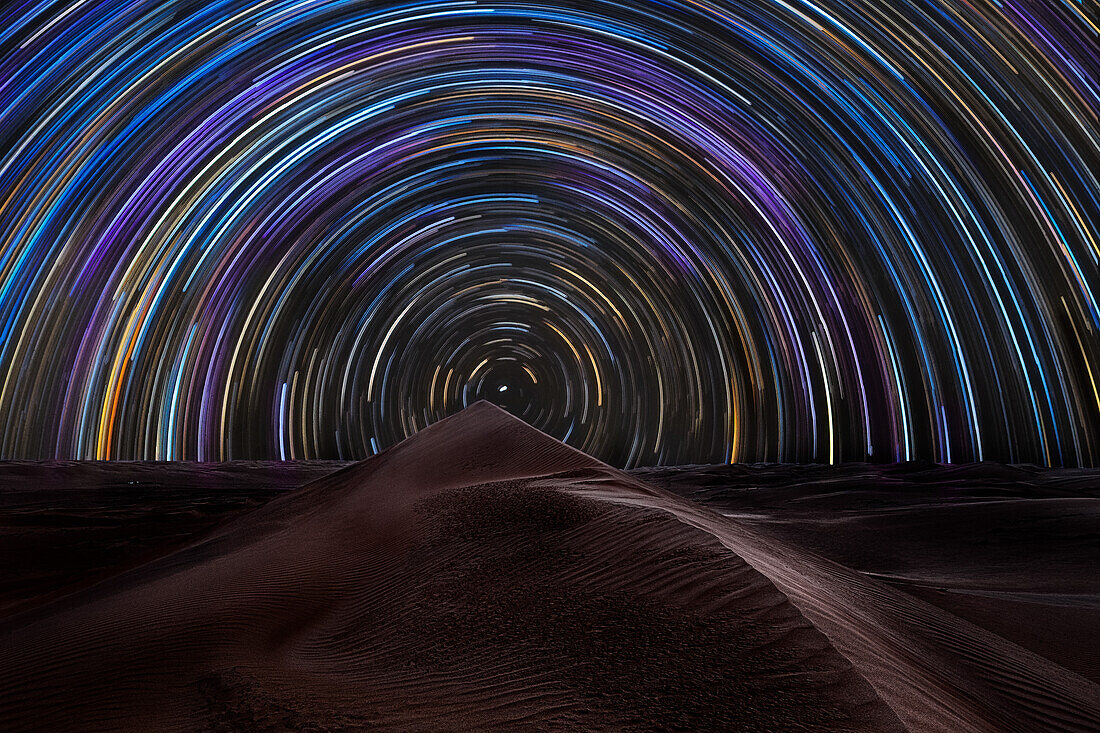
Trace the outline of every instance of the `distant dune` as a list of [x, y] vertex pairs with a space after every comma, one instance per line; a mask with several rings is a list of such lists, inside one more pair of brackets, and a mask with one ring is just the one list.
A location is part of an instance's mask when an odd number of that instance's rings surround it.
[[330, 473], [347, 464], [336, 461], [238, 461], [222, 463], [175, 462], [0, 461], [0, 616], [30, 608], [179, 548], [226, 519], [270, 501], [273, 497]]
[[0, 730], [424, 730], [1039, 731], [1100, 730], [1100, 687], [1079, 674], [929, 603], [821, 557], [758, 522], [723, 515], [598, 462], [482, 402], [373, 458], [338, 470], [235, 517], [98, 582], [44, 598], [23, 597], [0, 622]]

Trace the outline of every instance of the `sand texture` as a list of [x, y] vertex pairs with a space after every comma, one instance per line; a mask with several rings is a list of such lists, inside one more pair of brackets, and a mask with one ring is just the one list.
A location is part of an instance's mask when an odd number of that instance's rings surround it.
[[221, 522], [195, 520], [192, 535], [173, 544], [147, 543], [144, 557], [130, 556], [119, 572], [48, 595], [17, 594], [0, 621], [0, 730], [388, 730], [1093, 731], [1100, 729], [1100, 688], [1085, 676], [931, 602], [805, 548], [763, 522], [724, 514], [598, 462], [482, 402], [377, 456], [335, 471], [255, 507], [239, 506]]

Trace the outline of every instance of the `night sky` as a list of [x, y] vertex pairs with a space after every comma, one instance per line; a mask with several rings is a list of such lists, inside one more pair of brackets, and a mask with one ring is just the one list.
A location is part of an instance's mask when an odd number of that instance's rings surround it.
[[1100, 184], [1100, 7], [1096, 2], [783, 0], [585, 2], [238, 0], [188, 3], [112, 0], [8, 0], [0, 21], [0, 458], [114, 459], [361, 458], [479, 399], [489, 399], [558, 438], [616, 465], [773, 461], [997, 460], [1058, 465], [1100, 463]]

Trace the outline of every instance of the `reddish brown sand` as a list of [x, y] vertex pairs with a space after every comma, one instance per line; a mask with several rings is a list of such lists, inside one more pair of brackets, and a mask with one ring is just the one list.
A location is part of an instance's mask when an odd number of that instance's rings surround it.
[[758, 531], [822, 555], [926, 601], [1035, 652], [1095, 682], [1100, 682], [1100, 514], [1100, 473], [1093, 469], [1044, 469], [993, 464], [942, 466], [931, 464], [800, 466], [772, 464], [639, 469], [638, 476], [755, 527]]
[[220, 526], [189, 545], [65, 596], [31, 606], [0, 621], [0, 730], [351, 730], [376, 727], [400, 730], [561, 729], [799, 731], [991, 731], [1098, 730], [1100, 687], [1063, 667], [922, 601], [810, 553], [745, 521], [720, 515], [597, 462], [482, 402], [372, 459], [331, 474]]

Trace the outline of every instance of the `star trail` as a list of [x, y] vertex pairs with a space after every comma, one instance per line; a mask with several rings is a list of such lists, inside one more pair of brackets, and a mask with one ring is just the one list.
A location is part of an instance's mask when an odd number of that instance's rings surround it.
[[877, 2], [845, 1], [432, 2], [15, 0], [0, 11], [0, 449], [1, 457], [111, 459], [357, 458], [372, 454], [478, 399], [489, 399], [556, 437], [618, 466], [736, 461], [989, 460], [1095, 465], [1100, 457], [1100, 272], [1100, 11], [1096, 2]]

